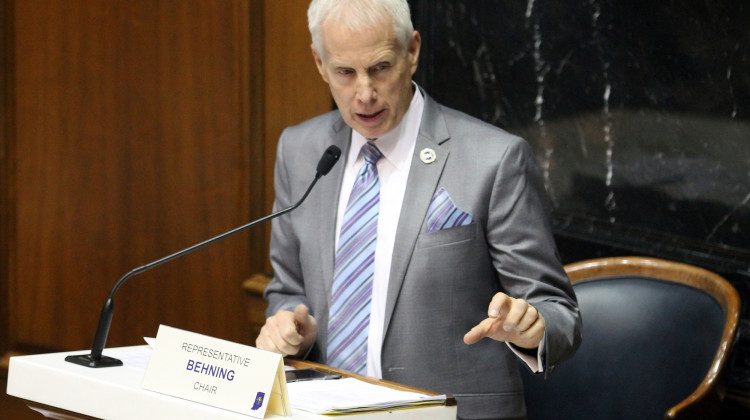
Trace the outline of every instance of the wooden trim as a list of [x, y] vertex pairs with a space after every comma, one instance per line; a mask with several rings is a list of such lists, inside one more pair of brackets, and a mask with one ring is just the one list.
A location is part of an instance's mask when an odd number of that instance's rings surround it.
[[719, 379], [725, 366], [737, 333], [740, 314], [740, 299], [738, 293], [730, 283], [719, 275], [695, 266], [653, 258], [637, 257], [614, 257], [589, 260], [566, 265], [565, 269], [572, 283], [591, 281], [601, 277], [623, 275], [641, 275], [679, 283], [703, 290], [715, 298], [721, 306], [725, 316], [725, 326], [716, 355], [705, 378], [694, 392], [681, 402], [666, 412], [666, 418], [676, 418], [692, 410], [693, 404], [701, 401], [708, 403], [720, 403], [724, 396], [723, 385]]

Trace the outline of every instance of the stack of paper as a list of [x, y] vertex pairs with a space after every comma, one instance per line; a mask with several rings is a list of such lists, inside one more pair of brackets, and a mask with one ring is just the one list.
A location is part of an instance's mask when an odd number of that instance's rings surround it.
[[288, 383], [287, 387], [291, 406], [296, 409], [318, 414], [325, 414], [330, 415], [374, 411], [385, 411], [408, 408], [428, 406], [443, 405], [446, 399], [446, 395], [433, 396], [419, 393], [403, 391], [369, 383], [353, 378], [345, 378], [334, 380], [319, 380]]

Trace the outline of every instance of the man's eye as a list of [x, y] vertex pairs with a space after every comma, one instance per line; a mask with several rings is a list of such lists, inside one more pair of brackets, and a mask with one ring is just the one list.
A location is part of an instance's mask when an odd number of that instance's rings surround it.
[[339, 74], [344, 75], [349, 75], [353, 73], [354, 72], [350, 69], [340, 69], [338, 72]]

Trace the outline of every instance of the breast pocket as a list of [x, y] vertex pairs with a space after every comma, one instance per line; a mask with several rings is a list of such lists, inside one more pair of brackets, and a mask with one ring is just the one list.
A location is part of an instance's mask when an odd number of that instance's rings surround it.
[[476, 238], [477, 232], [477, 225], [473, 222], [472, 224], [440, 230], [422, 233], [419, 237], [417, 247], [422, 249], [432, 247], [445, 246], [472, 240]]

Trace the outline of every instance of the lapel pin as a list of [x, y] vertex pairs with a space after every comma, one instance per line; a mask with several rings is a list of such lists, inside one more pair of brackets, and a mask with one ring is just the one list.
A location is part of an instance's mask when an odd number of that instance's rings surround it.
[[423, 163], [428, 164], [433, 163], [436, 159], [436, 155], [434, 150], [430, 148], [426, 148], [420, 151], [420, 159]]

